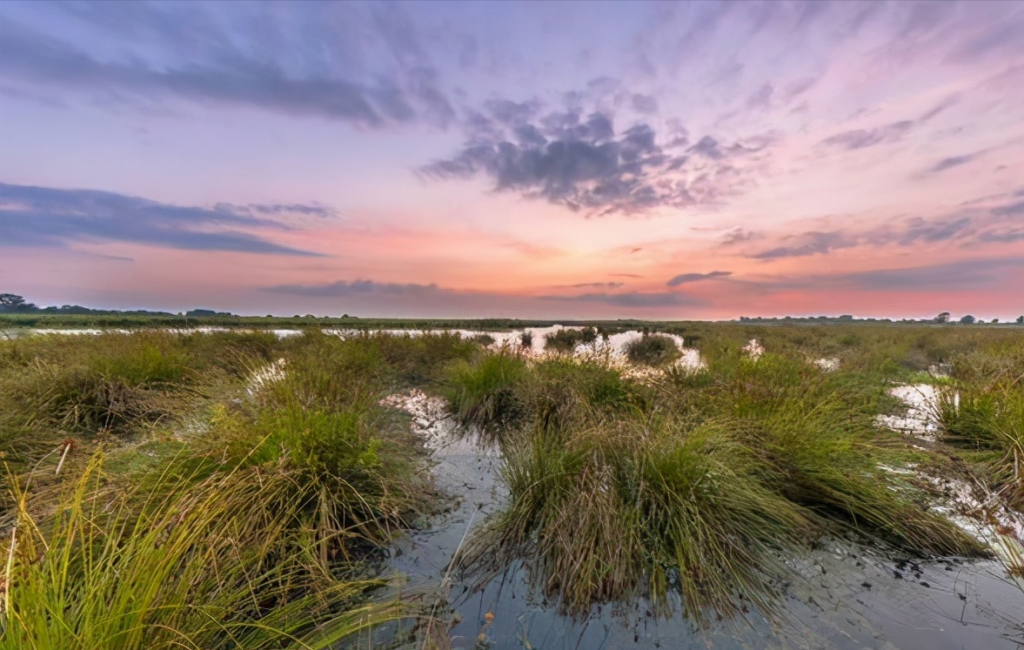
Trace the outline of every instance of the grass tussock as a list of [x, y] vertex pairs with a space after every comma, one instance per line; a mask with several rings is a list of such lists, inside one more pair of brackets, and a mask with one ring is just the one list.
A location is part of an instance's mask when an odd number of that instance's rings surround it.
[[761, 612], [773, 613], [779, 585], [788, 575], [778, 560], [824, 532], [853, 531], [864, 539], [922, 554], [971, 555], [986, 551], [948, 521], [915, 503], [912, 490], [878, 467], [905, 454], [896, 438], [874, 427], [875, 416], [893, 406], [883, 387], [870, 373], [823, 373], [801, 360], [769, 354], [754, 362], [736, 350], [694, 378], [680, 373], [654, 388], [625, 382], [616, 370], [593, 363], [555, 360], [538, 363], [500, 384], [506, 399], [518, 405], [520, 426], [515, 434], [500, 438], [506, 458], [503, 473], [511, 494], [509, 503], [474, 539], [463, 568], [486, 577], [517, 560], [525, 561], [534, 582], [571, 614], [584, 617], [593, 603], [644, 596], [667, 612], [676, 593], [687, 615], [702, 623], [743, 611], [753, 603]]
[[631, 341], [627, 344], [625, 350], [627, 357], [631, 363], [652, 366], [664, 366], [676, 360], [682, 355], [674, 339], [664, 335], [654, 334], [649, 334]]
[[369, 627], [403, 615], [395, 604], [366, 604], [365, 594], [378, 584], [373, 581], [337, 579], [315, 553], [316, 540], [292, 522], [303, 510], [302, 500], [285, 476], [273, 473], [237, 472], [214, 475], [197, 482], [181, 479], [174, 490], [111, 492], [104, 478], [102, 457], [97, 454], [77, 480], [66, 486], [57, 500], [53, 516], [40, 519], [25, 509], [25, 493], [19, 493], [16, 524], [1, 550], [8, 559], [3, 577], [5, 586], [0, 613], [0, 648], [27, 650], [66, 650], [186, 648], [221, 649], [326, 648]]

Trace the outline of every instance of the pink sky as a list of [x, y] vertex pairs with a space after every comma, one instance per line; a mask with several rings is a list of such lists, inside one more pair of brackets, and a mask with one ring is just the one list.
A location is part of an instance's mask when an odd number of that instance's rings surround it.
[[144, 4], [122, 13], [119, 5], [0, 4], [0, 287], [37, 303], [179, 310], [205, 306], [242, 313], [456, 316], [711, 318], [852, 313], [880, 317], [920, 317], [946, 311], [1012, 319], [1024, 308], [1024, 3], [693, 3], [347, 4]]

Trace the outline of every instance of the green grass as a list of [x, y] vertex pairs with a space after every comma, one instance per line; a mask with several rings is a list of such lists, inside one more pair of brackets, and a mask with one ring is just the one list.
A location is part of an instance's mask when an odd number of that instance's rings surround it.
[[102, 456], [95, 456], [78, 479], [66, 486], [55, 503], [53, 516], [41, 518], [27, 511], [25, 494], [14, 487], [19, 504], [16, 528], [1, 550], [8, 559], [3, 575], [5, 587], [0, 614], [0, 648], [27, 650], [145, 650], [162, 648], [231, 649], [328, 648], [368, 627], [404, 615], [397, 603], [370, 604], [365, 597], [377, 581], [336, 579], [314, 553], [316, 541], [291, 522], [304, 508], [286, 476], [272, 473], [239, 472], [215, 475], [197, 482], [181, 480], [174, 490], [111, 492], [104, 482]]
[[673, 339], [663, 335], [654, 334], [643, 336], [627, 343], [625, 350], [627, 357], [632, 363], [653, 366], [662, 366], [673, 362], [681, 356], [681, 352]]
[[1008, 343], [999, 342], [955, 357], [953, 361], [953, 382], [945, 393], [940, 410], [944, 441], [961, 450], [972, 460], [991, 489], [1005, 498], [1015, 508], [1024, 510], [1024, 382], [1024, 343], [1016, 341]]
[[505, 453], [504, 476], [511, 502], [476, 535], [462, 568], [485, 579], [517, 560], [524, 560], [534, 584], [575, 616], [585, 616], [593, 604], [644, 596], [668, 613], [671, 593], [680, 594], [685, 614], [701, 624], [736, 614], [752, 603], [763, 613], [777, 612], [778, 584], [790, 577], [779, 558], [798, 552], [808, 541], [828, 532], [851, 531], [869, 543], [889, 545], [924, 555], [978, 555], [986, 550], [942, 517], [928, 512], [912, 498], [915, 491], [878, 467], [885, 462], [897, 464], [908, 454], [899, 438], [874, 427], [875, 416], [895, 406], [874, 374], [861, 372], [822, 373], [804, 360], [769, 354], [754, 362], [743, 357], [736, 345], [701, 375], [700, 381], [674, 374], [676, 380], [646, 388], [623, 380], [616, 370], [591, 363], [560, 360], [539, 362], [500, 384], [506, 400], [519, 406], [518, 429], [499, 438]]
[[524, 408], [513, 390], [527, 372], [526, 362], [509, 352], [488, 355], [473, 363], [464, 361], [453, 364], [448, 371], [448, 382], [444, 390], [452, 411], [461, 424], [467, 427], [473, 427], [490, 436], [498, 436], [519, 423]]
[[[640, 384], [603, 362], [558, 355], [536, 361], [511, 349], [496, 354], [455, 335], [396, 336], [367, 332], [343, 340], [315, 329], [282, 341], [267, 333], [171, 334], [152, 331], [91, 337], [31, 336], [0, 342], [0, 451], [11, 469], [0, 525], [18, 523], [16, 535], [0, 537], [0, 553], [12, 550], [0, 647], [126, 649], [155, 647], [254, 648], [322, 647], [377, 621], [410, 613], [395, 603], [376, 603], [372, 568], [392, 540], [438, 507], [422, 444], [407, 431], [407, 422], [379, 404], [384, 396], [414, 387], [445, 396], [457, 420], [501, 447], [510, 501], [472, 536], [460, 567], [482, 580], [522, 560], [535, 587], [574, 616], [585, 616], [596, 603], [646, 597], [663, 616], [677, 604], [698, 625], [750, 611], [781, 614], [780, 585], [793, 577], [786, 563], [822, 534], [856, 535], [863, 543], [924, 555], [977, 555], [986, 550], [928, 509], [918, 486], [880, 466], [955, 464], [975, 474], [1017, 508], [1024, 506], [1019, 470], [1024, 461], [1024, 352], [1017, 329], [859, 325], [684, 324], [650, 324], [633, 361], [664, 366], [672, 354], [659, 331], [685, 336], [709, 365], [697, 374], [668, 367], [662, 381]], [[901, 407], [886, 391], [897, 382], [922, 379], [929, 364], [952, 364], [943, 390], [962, 396], [942, 409], [944, 443], [927, 452], [912, 449], [904, 437], [875, 427], [876, 416]], [[572, 351], [585, 339], [638, 326], [624, 321], [589, 330], [561, 330], [547, 342], [550, 349]], [[284, 376], [247, 392], [250, 374], [280, 358]], [[810, 362], [823, 357], [841, 358], [840, 371], [824, 373]], [[741, 349], [753, 337], [768, 351], [754, 362]]]

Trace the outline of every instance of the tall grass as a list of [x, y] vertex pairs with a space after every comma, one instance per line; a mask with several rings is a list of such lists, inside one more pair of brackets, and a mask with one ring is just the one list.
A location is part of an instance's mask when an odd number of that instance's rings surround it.
[[501, 383], [503, 394], [520, 409], [518, 434], [501, 436], [510, 502], [474, 539], [463, 568], [485, 578], [519, 560], [525, 561], [534, 583], [574, 615], [585, 616], [592, 604], [643, 595], [667, 613], [677, 593], [688, 616], [701, 623], [742, 612], [752, 604], [765, 613], [776, 611], [778, 584], [789, 576], [780, 559], [826, 531], [854, 531], [866, 540], [925, 554], [982, 554], [985, 549], [943, 518], [915, 503], [911, 486], [901, 484], [878, 466], [904, 455], [898, 439], [875, 428], [874, 418], [893, 404], [875, 375], [844, 372], [826, 374], [801, 360], [768, 354], [756, 362], [742, 357], [738, 348], [720, 357], [697, 383], [682, 373], [649, 389], [623, 380], [616, 370], [591, 363], [556, 360], [538, 363]]
[[8, 561], [3, 575], [5, 588], [0, 615], [0, 648], [27, 650], [146, 650], [158, 648], [232, 649], [327, 648], [365, 628], [403, 615], [394, 603], [370, 604], [365, 596], [378, 582], [338, 580], [314, 552], [315, 542], [303, 528], [291, 525], [304, 506], [286, 475], [273, 472], [237, 472], [215, 475], [196, 482], [184, 480], [171, 490], [112, 492], [105, 483], [101, 456], [97, 456], [55, 502], [53, 515], [41, 519], [26, 508], [26, 494], [14, 485], [19, 505], [17, 523], [1, 550]]
[[953, 383], [946, 392], [940, 410], [944, 441], [965, 451], [981, 470], [991, 487], [1015, 508], [1024, 510], [1024, 403], [1024, 344], [1017, 341], [1009, 344], [998, 343], [955, 357], [953, 361]]

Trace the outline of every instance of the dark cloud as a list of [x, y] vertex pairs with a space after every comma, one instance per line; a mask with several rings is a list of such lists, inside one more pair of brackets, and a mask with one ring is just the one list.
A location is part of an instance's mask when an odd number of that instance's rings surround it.
[[352, 282], [342, 281], [326, 284], [303, 285], [299, 284], [278, 285], [264, 288], [268, 292], [310, 297], [342, 297], [371, 294], [378, 295], [394, 295], [401, 296], [450, 293], [450, 290], [440, 288], [435, 284], [418, 284], [382, 283], [369, 280], [357, 280]]
[[672, 287], [678, 286], [682, 284], [717, 278], [726, 277], [732, 275], [732, 271], [714, 271], [707, 273], [689, 273], [677, 275], [669, 280], [666, 285]]
[[832, 231], [830, 232], [809, 232], [793, 237], [788, 237], [783, 240], [793, 242], [788, 244], [756, 253], [750, 256], [759, 259], [772, 259], [807, 256], [819, 254], [825, 254], [837, 249], [853, 247], [858, 243], [857, 238], [840, 231]]
[[[21, 86], [82, 92], [109, 103], [133, 102], [146, 106], [169, 99], [224, 106], [245, 106], [285, 114], [342, 120], [369, 127], [421, 119], [444, 125], [453, 120], [455, 113], [443, 92], [437, 74], [415, 43], [411, 27], [398, 10], [377, 8], [359, 22], [351, 12], [342, 15], [329, 6], [293, 5], [287, 19], [274, 22], [271, 13], [243, 8], [228, 21], [214, 19], [215, 7], [194, 4], [181, 14], [172, 6], [134, 4], [130, 9], [122, 6], [68, 7], [66, 12], [87, 22], [93, 30], [131, 54], [109, 57], [7, 19], [0, 19], [0, 77]], [[376, 44], [392, 54], [387, 70], [369, 70], [351, 44], [361, 41], [351, 37], [362, 28], [377, 34]]]
[[[89, 190], [71, 190], [4, 184], [0, 183], [0, 247], [64, 247], [73, 242], [118, 241], [181, 249], [305, 256], [322, 256], [318, 253], [282, 246], [239, 229], [288, 229], [286, 223], [262, 216], [256, 216], [249, 206], [218, 205], [213, 208], [178, 206], [115, 193]], [[306, 208], [320, 211], [320, 206], [291, 206], [293, 212]]]
[[557, 295], [539, 296], [543, 300], [574, 302], [595, 303], [628, 308], [644, 308], [682, 306], [703, 306], [707, 304], [705, 300], [683, 294], [668, 292], [627, 292], [623, 293], [592, 293], [564, 296]]
[[470, 138], [455, 156], [428, 164], [419, 170], [425, 177], [441, 179], [462, 179], [484, 174], [495, 182], [495, 192], [514, 192], [596, 215], [641, 213], [662, 206], [681, 207], [710, 202], [735, 191], [744, 177], [736, 163], [740, 158], [761, 151], [774, 141], [768, 136], [760, 136], [747, 142], [724, 145], [707, 135], [683, 155], [669, 153], [668, 148], [687, 142], [685, 130], [676, 125], [671, 128], [672, 141], [663, 146], [651, 125], [640, 123], [618, 133], [609, 114], [574, 110], [539, 113], [536, 103], [490, 102], [483, 112], [474, 113], [467, 128]]
[[931, 173], [935, 173], [968, 163], [975, 159], [980, 154], [974, 153], [976, 154], [970, 154], [945, 158], [941, 160], [929, 170]]

